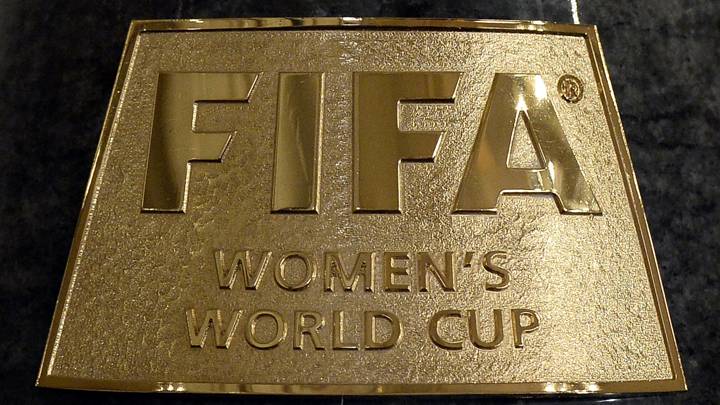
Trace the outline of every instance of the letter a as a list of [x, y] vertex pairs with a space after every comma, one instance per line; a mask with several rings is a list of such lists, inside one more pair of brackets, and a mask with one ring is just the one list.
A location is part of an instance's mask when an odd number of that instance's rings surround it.
[[[545, 85], [540, 75], [499, 73], [495, 76], [474, 146], [469, 159], [454, 205], [454, 213], [496, 213], [500, 194], [548, 193], [553, 195], [561, 214], [601, 214], [601, 209], [585, 179], [563, 132], [556, 112], [548, 96]], [[508, 167], [508, 158], [515, 130], [521, 119], [527, 128], [541, 164], [541, 168], [533, 169]]]

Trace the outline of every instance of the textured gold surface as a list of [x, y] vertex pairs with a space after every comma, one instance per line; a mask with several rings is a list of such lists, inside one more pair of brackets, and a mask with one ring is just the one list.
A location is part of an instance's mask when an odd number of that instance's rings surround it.
[[[340, 29], [339, 25], [358, 26], [359, 19], [315, 20], [279, 20], [160, 21], [135, 24], [131, 31], [61, 293], [39, 379], [43, 386], [95, 389], [222, 392], [327, 393], [471, 393], [636, 392], [684, 389], [684, 382], [643, 212], [593, 27], [544, 25], [535, 23], [404, 20], [368, 20], [364, 29]], [[452, 214], [453, 204], [476, 137], [493, 78], [496, 72], [541, 74], [567, 140], [603, 215], [562, 215], [550, 195], [503, 195], [495, 215]], [[353, 214], [353, 72], [384, 72], [462, 72], [453, 104], [403, 106], [399, 111], [401, 131], [445, 131], [433, 163], [401, 164], [402, 214]], [[220, 163], [192, 163], [186, 212], [175, 214], [141, 212], [159, 72], [261, 72], [248, 107], [235, 104], [206, 104], [194, 123], [205, 132], [223, 132], [237, 127]], [[271, 213], [278, 72], [323, 72], [322, 148], [316, 215]], [[284, 252], [302, 251], [318, 264], [318, 273], [305, 290], [287, 291], [275, 282], [272, 263], [256, 290], [219, 287], [213, 256], [218, 248], [228, 252], [227, 262], [238, 250], [271, 251], [273, 264]], [[418, 252], [429, 252], [439, 265], [448, 251], [457, 264], [455, 291], [444, 291], [434, 278], [421, 293], [415, 267], [409, 270], [409, 293], [383, 290], [383, 252], [409, 252], [413, 264]], [[403, 321], [400, 342], [388, 350], [331, 350], [333, 311], [345, 310], [345, 332], [352, 342], [362, 342], [362, 311], [391, 311]], [[477, 311], [484, 338], [489, 341], [494, 309], [502, 309], [505, 338], [497, 348], [485, 351], [474, 347], [455, 322], [439, 323], [447, 340], [466, 338], [460, 350], [449, 350], [434, 344], [427, 329], [432, 316], [442, 310]], [[359, 252], [376, 252], [375, 291], [323, 290], [323, 253], [337, 251], [350, 271]], [[203, 348], [190, 346], [185, 312], [193, 308], [200, 323], [207, 310], [221, 309], [226, 327], [234, 310], [243, 310], [238, 331], [229, 348], [216, 348], [212, 331]], [[259, 310], [278, 311], [289, 323], [288, 338], [274, 349], [258, 350], [243, 339], [245, 320]], [[307, 335], [304, 349], [293, 349], [293, 322], [298, 309], [320, 313], [328, 324], [321, 331], [326, 350], [314, 350]], [[539, 314], [539, 329], [524, 335], [522, 349], [513, 342], [510, 309], [528, 308]], [[566, 103], [554, 89], [559, 77], [570, 73], [584, 82], [584, 97], [576, 104]], [[494, 251], [508, 252], [493, 259], [512, 275], [509, 285], [500, 291], [485, 290], [486, 283], [498, 283], [498, 275], [483, 270], [483, 254]], [[303, 26], [279, 31], [241, 28]]]

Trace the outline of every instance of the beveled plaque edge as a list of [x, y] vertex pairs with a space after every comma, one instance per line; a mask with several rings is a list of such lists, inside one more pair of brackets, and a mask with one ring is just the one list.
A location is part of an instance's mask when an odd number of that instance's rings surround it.
[[[383, 18], [321, 17], [317, 18], [247, 18], [225, 19], [137, 20], [131, 22], [88, 182], [57, 301], [36, 384], [37, 387], [108, 391], [216, 393], [334, 395], [441, 395], [446, 394], [527, 395], [569, 394], [574, 395], [602, 395], [683, 391], [687, 388], [646, 217], [635, 174], [605, 62], [596, 26], [592, 25], [549, 23], [540, 21], [496, 20]], [[75, 263], [83, 244], [89, 215], [94, 207], [97, 182], [102, 173], [106, 148], [124, 88], [135, 45], [140, 34], [150, 32], [236, 30], [298, 30], [302, 29], [399, 29], [441, 31], [486, 31], [579, 36], [585, 39], [606, 118], [618, 160], [641, 248], [673, 376], [671, 379], [654, 380], [594, 382], [545, 382], [450, 384], [250, 384], [235, 383], [104, 380], [56, 376], [52, 374], [52, 366], [70, 295], [75, 278]]]

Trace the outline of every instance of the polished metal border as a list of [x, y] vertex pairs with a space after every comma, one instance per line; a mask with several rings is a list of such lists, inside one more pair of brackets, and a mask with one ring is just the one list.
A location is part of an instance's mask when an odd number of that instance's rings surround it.
[[[646, 218], [622, 125], [606, 67], [596, 27], [592, 25], [560, 24], [537, 21], [508, 21], [486, 20], [323, 17], [319, 18], [262, 18], [159, 20], [133, 21], [130, 27], [103, 127], [76, 228], [39, 374], [36, 385], [43, 387], [88, 390], [154, 392], [343, 395], [421, 394], [426, 395], [461, 394], [517, 395], [568, 394], [608, 394], [683, 391], [687, 389]], [[601, 382], [552, 382], [453, 384], [385, 384], [381, 385], [349, 384], [231, 384], [204, 382], [123, 381], [74, 378], [52, 375], [52, 366], [56, 352], [57, 338], [62, 330], [69, 294], [75, 279], [74, 268], [78, 253], [83, 243], [86, 223], [95, 201], [95, 191], [109, 137], [121, 97], [136, 41], [141, 33], [171, 31], [257, 30], [300, 30], [305, 29], [377, 29], [448, 31], [486, 31], [581, 36], [586, 41], [600, 95], [623, 177], [654, 299], [673, 376], [666, 380]]]

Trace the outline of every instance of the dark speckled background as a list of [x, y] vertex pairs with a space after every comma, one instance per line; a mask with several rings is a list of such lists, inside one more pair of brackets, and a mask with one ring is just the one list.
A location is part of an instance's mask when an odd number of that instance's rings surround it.
[[[0, 403], [162, 403], [287, 403], [305, 402], [335, 404], [365, 403], [371, 398], [246, 397], [115, 394], [75, 392], [34, 388], [35, 380], [79, 209], [130, 19], [265, 16], [377, 16], [530, 19], [571, 22], [573, 17], [570, 0], [486, 1], [214, 1], [78, 1], [0, 0], [0, 264]], [[720, 1], [667, 0], [618, 1], [578, 0], [579, 21], [598, 25], [647, 212], [689, 388], [688, 393], [622, 397], [620, 403], [720, 403], [719, 268], [720, 220], [720, 78]], [[388, 404], [567, 403], [578, 399], [509, 399], [466, 397], [392, 397], [371, 400]], [[596, 398], [581, 402], [616, 401]]]

